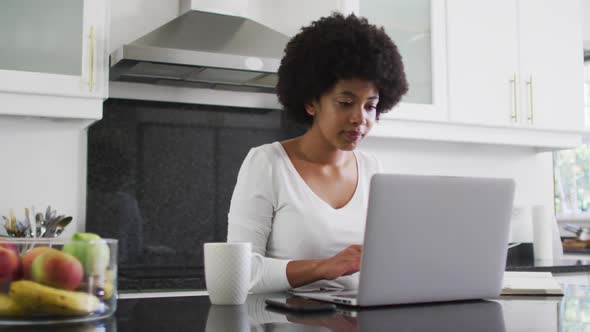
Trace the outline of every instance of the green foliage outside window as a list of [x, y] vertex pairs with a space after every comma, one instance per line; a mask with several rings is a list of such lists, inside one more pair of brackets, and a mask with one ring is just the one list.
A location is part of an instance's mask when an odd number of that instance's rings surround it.
[[[589, 143], [581, 145], [574, 149], [555, 152], [553, 155], [554, 164], [555, 209], [557, 214], [573, 214], [577, 213], [590, 212], [590, 179], [589, 170], [590, 166], [589, 155], [590, 152]], [[586, 62], [584, 72], [584, 109], [586, 122], [586, 126], [590, 128], [590, 62]]]
[[557, 214], [563, 214], [585, 212], [590, 210], [590, 150], [587, 144], [579, 145], [576, 149], [559, 151], [554, 153], [554, 177], [555, 199], [555, 206]]

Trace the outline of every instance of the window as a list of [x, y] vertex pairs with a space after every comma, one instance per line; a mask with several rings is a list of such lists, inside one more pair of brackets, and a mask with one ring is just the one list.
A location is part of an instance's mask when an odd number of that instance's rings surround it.
[[[555, 199], [555, 208], [557, 216], [574, 215], [580, 216], [585, 215], [590, 219], [590, 143], [586, 143], [574, 149], [559, 151], [554, 153], [554, 177]], [[584, 94], [585, 92], [584, 100], [585, 122], [587, 127], [590, 127], [590, 60], [585, 65]]]
[[588, 56], [589, 61], [585, 62], [584, 73], [584, 101], [585, 121], [586, 127], [590, 127], [590, 55], [588, 55]]

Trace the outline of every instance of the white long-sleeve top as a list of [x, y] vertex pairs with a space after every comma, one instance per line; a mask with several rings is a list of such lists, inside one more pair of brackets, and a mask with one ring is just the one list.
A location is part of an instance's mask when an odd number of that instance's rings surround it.
[[[232, 197], [228, 218], [228, 242], [251, 242], [253, 251], [252, 262], [252, 292], [284, 291], [291, 288], [287, 279], [286, 268], [289, 260], [322, 259], [331, 257], [352, 244], [362, 244], [368, 200], [370, 177], [380, 171], [380, 165], [374, 157], [361, 151], [354, 152], [357, 161], [358, 177], [357, 187], [350, 201], [343, 208], [335, 209], [314, 193], [297, 171], [280, 143], [276, 142], [251, 149], [242, 164]], [[333, 280], [322, 280], [303, 287], [307, 288], [330, 288], [353, 289], [358, 287], [358, 273]]]

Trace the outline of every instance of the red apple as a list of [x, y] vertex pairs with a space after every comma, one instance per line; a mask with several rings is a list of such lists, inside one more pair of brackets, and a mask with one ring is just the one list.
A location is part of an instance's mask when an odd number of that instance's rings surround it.
[[31, 278], [31, 267], [34, 259], [39, 255], [44, 252], [45, 252], [51, 248], [48, 247], [36, 247], [26, 251], [22, 256], [22, 267], [23, 277], [30, 280]]
[[39, 254], [33, 261], [30, 272], [33, 281], [52, 287], [68, 290], [74, 290], [80, 285], [83, 275], [83, 268], [81, 263], [74, 256], [52, 248], [44, 252]]
[[19, 254], [17, 245], [13, 243], [8, 243], [7, 241], [0, 238], [0, 247], [1, 247], [12, 250], [13, 251], [18, 255]]
[[12, 281], [18, 279], [20, 275], [20, 260], [18, 254], [12, 250], [4, 247], [0, 247], [0, 288], [6, 285]]

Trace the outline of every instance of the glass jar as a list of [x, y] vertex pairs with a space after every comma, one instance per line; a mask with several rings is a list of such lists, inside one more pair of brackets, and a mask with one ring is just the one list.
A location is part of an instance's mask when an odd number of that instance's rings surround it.
[[0, 238], [0, 325], [19, 325], [93, 321], [111, 316], [116, 310], [117, 296], [117, 239], [100, 239], [88, 241], [79, 241], [51, 238]]

